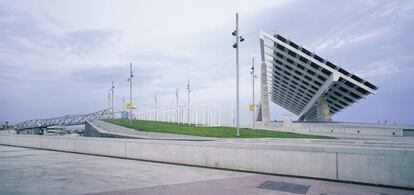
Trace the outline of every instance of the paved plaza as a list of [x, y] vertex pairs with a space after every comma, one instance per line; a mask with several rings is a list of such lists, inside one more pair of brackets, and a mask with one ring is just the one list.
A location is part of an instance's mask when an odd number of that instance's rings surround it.
[[238, 172], [197, 167], [176, 165], [141, 161], [70, 153], [5, 146], [0, 146], [0, 194], [126, 194], [248, 194], [316, 194], [320, 195], [337, 194], [408, 194], [414, 194], [414, 191], [380, 187], [298, 178]]

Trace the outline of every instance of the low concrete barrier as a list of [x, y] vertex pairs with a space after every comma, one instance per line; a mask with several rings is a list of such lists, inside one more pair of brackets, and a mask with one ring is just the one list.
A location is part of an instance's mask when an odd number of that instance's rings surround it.
[[[264, 126], [262, 122], [256, 122], [254, 126], [258, 129], [262, 129], [276, 131], [281, 131], [297, 133], [305, 134], [309, 134], [339, 136], [352, 136], [356, 137], [361, 136], [374, 136], [397, 137], [405, 137], [414, 136], [414, 125], [385, 125], [381, 124], [359, 123], [337, 122], [307, 122], [295, 121], [291, 123], [286, 123], [285, 125], [283, 121], [279, 121], [277, 122], [271, 122], [269, 126]], [[242, 127], [247, 128], [251, 128], [251, 125], [242, 125]], [[233, 126], [229, 124], [224, 126], [232, 127]]]
[[294, 132], [301, 133], [318, 133], [329, 134], [336, 135], [334, 134], [345, 135], [355, 135], [378, 136], [403, 136], [401, 127], [389, 125], [365, 124], [341, 123], [322, 123], [300, 122], [292, 123], [290, 130]]
[[[100, 155], [172, 163], [257, 172], [298, 176], [383, 185], [414, 188], [414, 148], [382, 148], [373, 146], [365, 147], [357, 146], [353, 147], [337, 144], [329, 144], [323, 146], [324, 141], [301, 140], [291, 141], [284, 144], [282, 140], [267, 142], [262, 140], [263, 144], [257, 144], [260, 140], [252, 142], [239, 140], [206, 141], [202, 142], [130, 139], [75, 137], [62, 137], [27, 135], [0, 135], [0, 144], [72, 152], [85, 154]], [[325, 141], [330, 143], [335, 141]]]

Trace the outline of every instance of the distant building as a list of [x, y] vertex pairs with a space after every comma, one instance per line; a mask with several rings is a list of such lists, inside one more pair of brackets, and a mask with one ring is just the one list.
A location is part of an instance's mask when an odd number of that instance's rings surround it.
[[11, 124], [7, 121], [0, 121], [0, 130], [10, 130], [15, 128], [15, 126]]

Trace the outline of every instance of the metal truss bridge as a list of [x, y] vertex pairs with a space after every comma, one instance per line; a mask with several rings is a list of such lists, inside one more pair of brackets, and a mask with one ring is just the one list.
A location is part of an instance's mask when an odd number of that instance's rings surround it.
[[111, 113], [110, 109], [105, 109], [107, 110], [104, 110], [87, 114], [66, 115], [66, 116], [52, 118], [46, 119], [35, 119], [26, 121], [16, 124], [16, 130], [32, 129], [37, 128], [44, 128], [52, 126], [65, 126], [80, 125], [85, 124], [86, 120], [99, 119], [103, 119], [110, 118], [112, 115], [112, 111]]

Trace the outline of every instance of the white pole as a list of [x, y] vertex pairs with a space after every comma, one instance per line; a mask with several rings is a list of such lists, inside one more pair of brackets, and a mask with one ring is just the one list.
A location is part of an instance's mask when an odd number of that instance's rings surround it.
[[254, 56], [252, 59], [252, 69], [251, 67], [252, 71], [252, 102], [253, 106], [252, 121], [252, 130], [255, 130], [255, 85], [254, 83], [255, 79], [255, 75], [254, 60]]
[[111, 95], [109, 90], [108, 93], [108, 97], [107, 95], [108, 99], [108, 109], [110, 112], [111, 106]]
[[198, 126], [198, 107], [196, 104], [195, 109], [195, 126]]
[[130, 76], [129, 80], [130, 84], [130, 110], [129, 108], [130, 114], [130, 120], [129, 125], [132, 126], [132, 105], [133, 107], [132, 98], [132, 80], [133, 76], [132, 65], [132, 61], [130, 64]]
[[236, 117], [237, 123], [236, 130], [237, 128], [236, 136], [240, 136], [239, 122], [239, 42], [238, 19], [238, 13], [236, 13], [236, 46], [237, 44], [236, 51]]
[[181, 123], [184, 124], [184, 105], [183, 105], [180, 110], [181, 110]]
[[216, 125], [216, 106], [214, 103], [212, 106], [212, 114], [211, 112], [212, 118], [212, 124], [213, 126]]
[[210, 126], [211, 124], [210, 109], [210, 105], [207, 105], [206, 111], [207, 115], [206, 114], [207, 118], [207, 125]]
[[205, 110], [202, 106], [202, 110], [201, 108], [202, 112], [201, 115], [202, 113], [202, 119], [201, 117], [202, 121], [202, 124], [205, 125]]
[[221, 126], [221, 102], [219, 105], [219, 116], [218, 121], [219, 119], [218, 123], [218, 126]]
[[178, 125], [179, 121], [179, 109], [178, 104], [179, 100], [178, 91], [178, 87], [176, 90], [176, 121]]
[[184, 124], [184, 115], [183, 117], [184, 113], [183, 114], [184, 110], [184, 106], [181, 106], [180, 109], [180, 118], [181, 124]]
[[209, 105], [207, 105], [206, 110], [206, 114], [207, 118], [206, 116], [207, 121], [207, 125], [210, 126], [210, 110]]
[[191, 125], [190, 120], [190, 91], [191, 93], [190, 86], [190, 79], [188, 79], [188, 83], [187, 88], [188, 95], [187, 110], [187, 121], [189, 126]]
[[209, 111], [210, 109], [209, 114], [210, 122], [210, 126], [213, 126], [213, 119], [214, 121], [213, 114], [214, 104], [210, 106]]
[[112, 85], [111, 89], [112, 95], [112, 104], [111, 109], [112, 115], [112, 119], [114, 119], [114, 91], [115, 85], [114, 87], [114, 83], [112, 80]]
[[233, 128], [234, 126], [234, 103], [232, 99], [231, 104], [231, 124]]
[[123, 107], [122, 105], [122, 108], [124, 112], [125, 110], [125, 97], [123, 95], [122, 100]]
[[211, 112], [212, 118], [212, 124], [213, 126], [216, 125], [216, 112], [215, 114], [216, 110], [216, 106], [217, 105], [213, 104], [211, 110], [212, 108], [212, 114]]
[[154, 99], [155, 101], [155, 107], [154, 116], [156, 122], [157, 120], [157, 96], [156, 94]]

